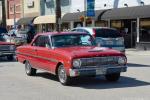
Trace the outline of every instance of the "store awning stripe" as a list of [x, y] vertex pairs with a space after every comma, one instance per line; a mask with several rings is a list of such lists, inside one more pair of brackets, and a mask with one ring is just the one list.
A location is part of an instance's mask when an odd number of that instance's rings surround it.
[[55, 18], [56, 20], [55, 15], [47, 15], [43, 16], [40, 16], [35, 18], [33, 22], [33, 24], [42, 24], [53, 23], [57, 22], [55, 20]]
[[[66, 13], [62, 18], [62, 22], [66, 22], [75, 21], [75, 22], [80, 21], [80, 16], [84, 16], [85, 14], [85, 12], [78, 12], [74, 13]], [[92, 18], [96, 21], [97, 19], [98, 21], [98, 16], [106, 10], [96, 10], [95, 13], [95, 17]]]
[[20, 18], [17, 22], [18, 25], [24, 25], [31, 24], [33, 22], [34, 18], [37, 18], [35, 17], [23, 17], [25, 18]]
[[146, 5], [144, 6], [140, 6], [132, 7], [118, 8], [112, 9], [105, 12], [101, 17], [102, 20], [108, 20], [106, 19], [114, 20], [125, 19], [129, 19], [144, 18], [149, 18], [150, 17], [149, 8], [150, 10], [150, 5]]

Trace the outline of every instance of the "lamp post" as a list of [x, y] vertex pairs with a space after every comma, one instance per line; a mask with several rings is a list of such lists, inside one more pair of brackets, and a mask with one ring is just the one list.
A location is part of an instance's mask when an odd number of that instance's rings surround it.
[[59, 32], [61, 31], [61, 4], [60, 0], [56, 0], [56, 12], [55, 10], [56, 14], [56, 31]]

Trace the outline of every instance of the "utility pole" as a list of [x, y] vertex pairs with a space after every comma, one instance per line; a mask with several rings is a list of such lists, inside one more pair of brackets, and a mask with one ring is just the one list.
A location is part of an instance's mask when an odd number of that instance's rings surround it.
[[84, 18], [83, 27], [86, 27], [86, 16], [87, 18], [86, 14], [87, 4], [86, 0], [84, 0]]
[[13, 9], [14, 8], [13, 10], [14, 14], [14, 26], [16, 29], [16, 6], [15, 2], [16, 4], [15, 0], [14, 1]]
[[55, 10], [56, 16], [56, 31], [59, 32], [61, 31], [61, 0], [56, 0], [56, 12]]
[[5, 0], [0, 0], [2, 3], [2, 27], [6, 28], [6, 15], [5, 4]]

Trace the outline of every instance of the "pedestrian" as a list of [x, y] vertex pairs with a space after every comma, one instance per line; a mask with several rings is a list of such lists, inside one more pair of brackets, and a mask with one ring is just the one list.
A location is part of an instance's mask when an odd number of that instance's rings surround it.
[[34, 37], [35, 35], [35, 30], [33, 25], [29, 24], [28, 27], [29, 28], [27, 34], [27, 43], [30, 43]]

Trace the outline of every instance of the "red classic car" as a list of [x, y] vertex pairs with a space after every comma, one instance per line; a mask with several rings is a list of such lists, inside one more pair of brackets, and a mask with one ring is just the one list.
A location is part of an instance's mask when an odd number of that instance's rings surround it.
[[16, 49], [15, 44], [8, 42], [7, 41], [7, 37], [6, 39], [7, 34], [7, 30], [4, 28], [0, 28], [0, 57], [6, 56], [8, 60], [13, 60], [14, 57], [13, 57], [15, 54], [15, 47]]
[[84, 33], [71, 32], [65, 33], [51, 33], [37, 34], [34, 39], [31, 43], [30, 45], [22, 46], [18, 47], [17, 50], [17, 58], [20, 62], [25, 64], [25, 70], [27, 75], [35, 75], [37, 69], [42, 69], [47, 71], [58, 76], [59, 81], [64, 85], [68, 85], [74, 77], [81, 76], [88, 76], [105, 75], [106, 79], [110, 81], [116, 81], [119, 79], [120, 75], [121, 72], [125, 72], [127, 69], [127, 65], [126, 67], [127, 60], [126, 56], [122, 53], [118, 51], [106, 48], [97, 47], [95, 44], [94, 40], [91, 35]]

